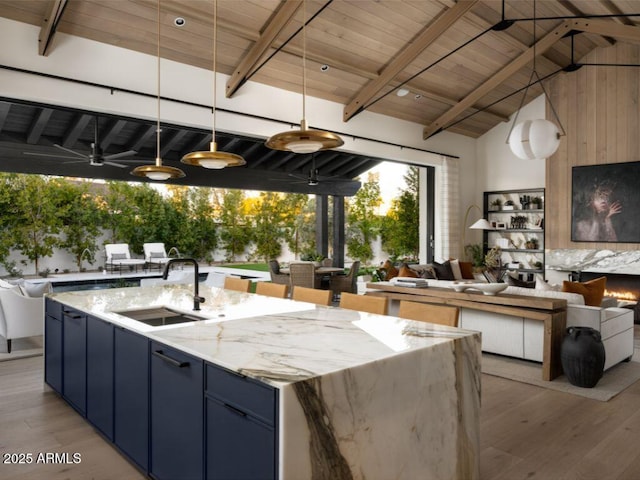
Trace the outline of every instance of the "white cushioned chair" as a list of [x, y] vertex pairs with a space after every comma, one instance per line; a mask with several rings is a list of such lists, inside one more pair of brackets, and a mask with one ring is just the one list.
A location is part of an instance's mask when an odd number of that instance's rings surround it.
[[170, 259], [166, 252], [164, 243], [144, 243], [143, 247], [146, 264], [149, 268], [156, 267], [161, 270]]
[[144, 259], [132, 259], [130, 253], [128, 244], [120, 243], [122, 244], [105, 244], [106, 260], [106, 267], [110, 270], [118, 269], [121, 273], [123, 267], [128, 267], [131, 269], [135, 268], [136, 272], [139, 266], [144, 266], [146, 262]]
[[44, 327], [44, 299], [41, 297], [30, 297], [22, 294], [20, 287], [16, 286], [11, 286], [6, 288], [0, 287], [0, 336], [6, 338], [7, 342], [7, 351], [11, 354], [11, 341], [14, 339], [43, 335]]

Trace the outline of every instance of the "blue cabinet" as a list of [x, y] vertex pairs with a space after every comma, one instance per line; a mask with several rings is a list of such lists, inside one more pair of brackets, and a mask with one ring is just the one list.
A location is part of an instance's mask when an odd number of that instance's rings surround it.
[[116, 326], [114, 330], [114, 443], [136, 463], [144, 470], [148, 471], [149, 424], [149, 342], [147, 338]]
[[86, 410], [86, 314], [65, 306], [62, 310], [63, 336], [63, 357], [62, 361], [63, 375], [63, 388], [62, 392], [65, 399], [77, 410], [84, 415]]
[[87, 400], [86, 413], [87, 419], [109, 439], [113, 440], [114, 356], [114, 326], [109, 323], [88, 315], [87, 320]]
[[156, 479], [202, 479], [204, 467], [203, 452], [204, 438], [203, 415], [203, 360], [156, 342], [151, 342], [151, 435], [150, 472]]
[[63, 335], [62, 316], [62, 308], [61, 304], [46, 297], [45, 302], [45, 314], [44, 337], [45, 349], [44, 353], [45, 381], [50, 387], [60, 394], [62, 394], [62, 339]]
[[252, 480], [277, 479], [277, 408], [278, 402], [277, 391], [267, 385], [211, 364], [206, 365], [206, 478], [212, 480], [229, 480], [233, 479]]

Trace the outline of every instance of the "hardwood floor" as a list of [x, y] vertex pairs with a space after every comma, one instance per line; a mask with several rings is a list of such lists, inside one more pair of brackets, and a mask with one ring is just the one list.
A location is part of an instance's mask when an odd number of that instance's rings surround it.
[[[89, 480], [134, 480], [147, 478], [106, 441], [78, 414], [43, 382], [43, 356], [0, 362], [0, 468], [0, 480]], [[29, 464], [5, 464], [5, 454], [28, 454], [33, 454], [33, 462]], [[69, 454], [69, 459], [50, 464], [37, 463], [39, 453]], [[80, 463], [73, 463], [73, 453], [81, 454]]]
[[[487, 375], [482, 375], [481, 453], [481, 480], [507, 480], [530, 479], [553, 480], [623, 479], [636, 480], [640, 478], [640, 381], [608, 402], [601, 402]], [[141, 479], [146, 478], [112, 447], [83, 419], [43, 383], [42, 356], [0, 363], [0, 454], [15, 453], [34, 453], [34, 463], [27, 465], [0, 464], [0, 480], [30, 480]], [[81, 454], [81, 462], [76, 464], [35, 464], [36, 457], [39, 452]]]

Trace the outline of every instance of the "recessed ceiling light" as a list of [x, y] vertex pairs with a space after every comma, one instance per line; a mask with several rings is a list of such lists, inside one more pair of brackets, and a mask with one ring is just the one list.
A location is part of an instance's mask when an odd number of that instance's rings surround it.
[[420, 94], [416, 94], [414, 98], [416, 100], [418, 100], [422, 98], [422, 95]]
[[174, 19], [174, 23], [177, 27], [181, 27], [185, 26], [186, 22], [186, 20], [182, 17], [177, 17]]
[[403, 97], [410, 93], [411, 92], [407, 89], [405, 88], [401, 88], [397, 90], [396, 95], [400, 97]]
[[329, 65], [325, 64], [323, 64], [320, 68], [321, 71], [324, 72], [328, 71], [330, 69]]

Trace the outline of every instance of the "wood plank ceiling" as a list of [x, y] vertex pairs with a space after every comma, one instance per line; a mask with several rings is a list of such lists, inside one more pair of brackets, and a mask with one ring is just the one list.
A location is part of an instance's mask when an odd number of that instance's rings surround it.
[[[365, 110], [421, 124], [425, 139], [443, 130], [477, 138], [518, 110], [534, 63], [540, 78], [568, 74], [589, 51], [619, 42], [640, 42], [640, 3], [636, 0], [458, 0], [305, 0], [218, 0], [218, 70], [230, 76], [225, 93], [232, 97], [249, 80], [301, 93], [303, 39], [300, 30], [306, 17], [306, 65], [307, 95], [344, 104], [343, 121], [347, 122]], [[82, 37], [152, 55], [156, 55], [157, 2], [153, 0], [110, 1], [90, 0], [0, 0], [0, 16], [42, 27], [38, 48], [46, 56], [55, 50], [57, 32]], [[163, 0], [161, 4], [162, 38], [161, 57], [211, 70], [212, 47], [213, 2], [201, 0]], [[537, 84], [528, 89], [528, 101], [543, 92]], [[177, 17], [184, 18], [183, 26], [175, 26]], [[396, 95], [401, 87], [409, 92], [404, 96]], [[339, 118], [335, 130], [340, 131]]]

